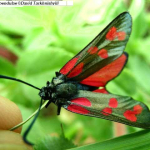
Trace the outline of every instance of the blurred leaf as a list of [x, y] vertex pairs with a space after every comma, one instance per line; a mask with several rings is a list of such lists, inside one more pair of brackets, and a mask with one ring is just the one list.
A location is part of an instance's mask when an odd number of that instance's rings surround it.
[[0, 70], [0, 74], [11, 76], [15, 76], [16, 72], [16, 69], [14, 65], [9, 61], [4, 58], [0, 57], [0, 63], [1, 69]]
[[94, 144], [83, 146], [75, 148], [71, 148], [70, 150], [102, 150], [100, 149], [109, 150], [139, 150], [137, 149], [144, 150], [148, 150], [150, 146], [149, 139], [150, 141], [150, 132], [149, 130], [145, 130], [143, 131], [137, 132], [133, 134], [131, 134], [116, 138], [112, 139], [102, 142]]
[[150, 37], [146, 38], [142, 39], [142, 38], [136, 41], [135, 45], [134, 43], [135, 54], [140, 54], [138, 55], [142, 56], [142, 58], [145, 62], [146, 64], [146, 62], [149, 63], [150, 63], [150, 58], [148, 54], [149, 53], [150, 43]]
[[[54, 19], [54, 11], [53, 9], [49, 9], [46, 7], [32, 7], [32, 9], [29, 8], [31, 7], [12, 7], [10, 8], [4, 8], [0, 9], [0, 17], [1, 19], [0, 24], [1, 30], [12, 32], [16, 34], [20, 34], [23, 35], [28, 33], [31, 29], [35, 27], [42, 26], [48, 29], [50, 28], [51, 21]], [[50, 12], [52, 13], [49, 13]]]
[[131, 3], [129, 10], [129, 11], [131, 14], [133, 18], [133, 19], [137, 18], [138, 15], [143, 11], [145, 3], [145, 0], [132, 0]]
[[8, 35], [5, 35], [5, 34], [1, 32], [0, 35], [0, 45], [3, 46], [3, 45], [6, 46], [8, 44], [14, 44], [13, 40], [8, 37]]
[[109, 91], [118, 95], [126, 95], [130, 96], [135, 94], [136, 90], [136, 81], [134, 76], [129, 70], [125, 68], [121, 74], [116, 78], [112, 81], [108, 83], [107, 87], [108, 91]]
[[[62, 132], [61, 129], [60, 121], [59, 121], [57, 116], [56, 115], [56, 106], [54, 109], [54, 105], [50, 105], [49, 107], [51, 108], [46, 111], [46, 109], [44, 110], [42, 110], [41, 114], [43, 114], [42, 116], [38, 118], [40, 125], [43, 129], [43, 131], [45, 135], [54, 134], [58, 135]], [[48, 113], [50, 113], [46, 115], [48, 116], [46, 116], [44, 115], [44, 111]], [[64, 125], [63, 126], [64, 128]]]
[[[144, 37], [148, 29], [148, 26], [147, 21], [145, 16], [145, 12], [143, 10], [145, 6], [145, 0], [132, 0], [131, 3], [129, 10], [130, 13], [132, 17], [133, 21], [132, 28], [132, 32], [130, 40], [130, 44], [132, 39], [132, 44], [136, 44], [138, 42], [134, 41], [137, 40], [137, 39], [142, 37], [143, 35]], [[134, 48], [136, 52], [136, 50], [134, 46], [133, 45], [133, 50]], [[132, 48], [131, 51], [133, 51]]]
[[19, 73], [24, 75], [25, 76], [31, 76], [40, 74], [48, 71], [49, 72], [57, 68], [61, 68], [62, 66], [62, 64], [64, 64], [71, 58], [72, 54], [68, 53], [63, 49], [54, 47], [49, 48], [45, 49], [44, 49], [40, 51], [39, 50], [35, 51], [29, 51], [22, 53], [22, 55], [19, 60], [17, 65], [18, 71]]
[[131, 58], [130, 61], [130, 66], [129, 66], [132, 71], [132, 72], [134, 75], [140, 87], [141, 87], [150, 94], [150, 88], [149, 84], [150, 86], [150, 81], [149, 77], [150, 73], [150, 67], [145, 63], [143, 59], [135, 56]]
[[49, 32], [43, 28], [36, 28], [32, 30], [33, 31], [29, 33], [24, 40], [23, 45], [26, 51], [27, 50], [31, 51], [33, 50], [37, 50], [46, 49], [53, 41], [57, 41], [56, 40], [53, 34]]
[[35, 150], [65, 150], [71, 148], [76, 146], [70, 141], [63, 136], [60, 137], [60, 138], [48, 136], [46, 138], [36, 145], [34, 146]]

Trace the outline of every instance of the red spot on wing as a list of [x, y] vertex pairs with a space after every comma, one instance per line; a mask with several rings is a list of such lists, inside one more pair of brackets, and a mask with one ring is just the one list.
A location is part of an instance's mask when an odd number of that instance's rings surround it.
[[128, 110], [126, 111], [125, 111], [124, 115], [126, 119], [127, 119], [133, 122], [136, 122], [137, 119], [135, 115], [134, 111]]
[[126, 33], [123, 31], [118, 31], [118, 33], [116, 27], [113, 27], [111, 28], [110, 29], [106, 35], [106, 39], [112, 41], [116, 38], [118, 38], [118, 40], [123, 41], [121, 40], [125, 40], [126, 36]]
[[106, 39], [111, 41], [115, 39], [116, 37], [117, 29], [114, 27], [110, 28], [110, 29], [106, 35]]
[[88, 110], [80, 106], [74, 105], [75, 104], [71, 104], [67, 107], [67, 111], [68, 109], [69, 111], [81, 114], [88, 114], [90, 112]]
[[71, 102], [81, 105], [90, 107], [91, 106], [91, 102], [86, 98], [74, 98], [76, 99], [72, 99]]
[[139, 105], [135, 105], [133, 109], [135, 114], [140, 114], [142, 112], [143, 108]]
[[108, 54], [106, 49], [102, 49], [98, 52], [98, 56], [100, 56], [100, 57], [105, 59], [106, 58], [108, 57]]
[[101, 93], [108, 94], [108, 92], [104, 87], [103, 89], [99, 89], [92, 91], [94, 92]]
[[98, 50], [98, 48], [97, 47], [93, 47], [93, 46], [89, 48], [88, 51], [90, 54], [95, 54]]
[[116, 108], [117, 108], [118, 104], [118, 102], [116, 98], [110, 98], [109, 103], [109, 107]]
[[112, 80], [112, 79], [118, 75], [124, 66], [125, 63], [127, 58], [125, 54], [122, 54], [120, 57], [111, 63], [105, 66], [101, 69], [88, 77], [80, 82], [83, 84], [93, 86], [100, 87], [104, 87], [108, 81]]
[[60, 73], [64, 74], [65, 75], [74, 67], [78, 59], [79, 58], [74, 58], [68, 62], [60, 71]]
[[124, 113], [125, 118], [133, 122], [136, 122], [137, 120], [137, 119], [136, 115], [141, 114], [141, 113], [143, 109], [140, 105], [135, 105], [133, 108], [133, 110], [126, 110]]
[[103, 109], [101, 113], [106, 116], [112, 114], [112, 109], [107, 107]]
[[72, 70], [67, 76], [68, 77], [70, 77], [68, 78], [74, 77], [78, 75], [82, 72], [84, 64], [82, 61], [80, 64], [79, 64], [74, 68]]
[[123, 41], [121, 40], [125, 40], [126, 36], [126, 33], [122, 31], [118, 31], [120, 32], [117, 32], [116, 37], [117, 35], [118, 40]]

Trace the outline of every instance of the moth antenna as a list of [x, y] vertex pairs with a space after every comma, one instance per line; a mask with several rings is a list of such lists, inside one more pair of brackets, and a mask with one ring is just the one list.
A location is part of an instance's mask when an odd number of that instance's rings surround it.
[[27, 135], [28, 135], [36, 120], [40, 112], [42, 105], [42, 98], [40, 104], [40, 105], [38, 110], [34, 118], [29, 126], [23, 135], [23, 139], [25, 142], [26, 143], [29, 145], [35, 145], [27, 140]]
[[39, 90], [41, 90], [41, 89], [33, 85], [31, 85], [31, 84], [26, 82], [19, 79], [17, 79], [15, 78], [2, 75], [0, 75], [0, 78], [8, 79], [9, 80], [13, 80], [19, 82], [20, 82], [27, 85]]

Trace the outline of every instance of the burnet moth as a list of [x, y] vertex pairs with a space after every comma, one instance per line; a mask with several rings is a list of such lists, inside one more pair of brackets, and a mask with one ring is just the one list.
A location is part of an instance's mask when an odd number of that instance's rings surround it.
[[51, 103], [55, 103], [58, 107], [57, 112], [58, 116], [62, 107], [71, 112], [83, 115], [102, 118], [136, 127], [143, 128], [150, 128], [150, 112], [147, 106], [141, 102], [136, 101], [130, 97], [126, 96], [114, 95], [107, 91], [105, 87], [108, 82], [118, 76], [124, 67], [127, 62], [128, 54], [124, 50], [131, 33], [132, 21], [130, 14], [127, 12], [123, 12], [118, 16], [101, 32], [81, 51], [69, 61], [61, 68], [59, 72], [56, 72], [56, 77], [53, 78], [51, 82], [47, 82], [46, 86], [42, 87], [41, 89], [34, 86], [21, 80], [1, 75], [0, 74], [0, 78], [4, 78], [21, 82], [39, 90], [39, 95], [41, 98], [41, 102], [38, 113], [29, 127], [26, 131], [24, 135], [24, 140], [29, 144], [31, 144], [26, 138], [37, 116], [44, 101], [48, 100], [46, 107]]

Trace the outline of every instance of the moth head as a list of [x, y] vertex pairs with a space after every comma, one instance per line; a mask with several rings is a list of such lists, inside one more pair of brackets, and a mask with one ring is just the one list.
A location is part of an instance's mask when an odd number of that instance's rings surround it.
[[47, 80], [46, 86], [42, 87], [39, 93], [39, 96], [44, 100], [50, 100], [51, 98], [52, 88], [52, 84], [48, 81]]

